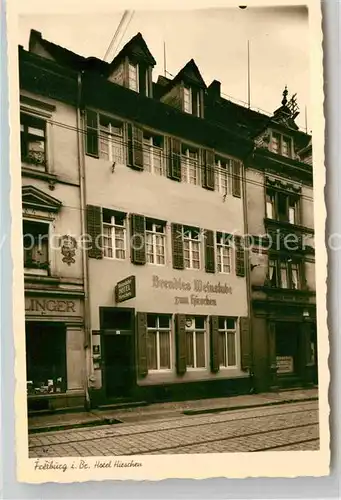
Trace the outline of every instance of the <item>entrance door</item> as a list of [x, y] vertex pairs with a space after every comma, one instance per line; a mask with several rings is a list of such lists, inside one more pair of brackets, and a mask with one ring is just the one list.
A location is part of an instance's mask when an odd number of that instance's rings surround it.
[[300, 362], [299, 358], [300, 354], [300, 346], [299, 342], [300, 338], [300, 325], [297, 323], [284, 322], [282, 323], [276, 323], [276, 353], [277, 373], [279, 376], [292, 375], [297, 375], [299, 371]]
[[105, 375], [106, 391], [107, 397], [125, 397], [129, 396], [132, 386], [133, 377], [132, 356], [132, 340], [133, 338], [131, 334], [110, 334], [104, 336], [105, 370]]

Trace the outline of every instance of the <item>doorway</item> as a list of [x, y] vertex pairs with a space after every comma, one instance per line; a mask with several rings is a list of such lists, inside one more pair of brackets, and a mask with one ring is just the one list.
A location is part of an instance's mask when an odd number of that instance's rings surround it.
[[282, 323], [276, 323], [276, 352], [277, 374], [280, 376], [298, 375], [300, 366], [300, 323], [284, 322]]
[[102, 336], [102, 347], [104, 363], [104, 385], [107, 398], [125, 398], [131, 395], [135, 379], [135, 371], [134, 334], [134, 310], [126, 308], [101, 308], [100, 312]]

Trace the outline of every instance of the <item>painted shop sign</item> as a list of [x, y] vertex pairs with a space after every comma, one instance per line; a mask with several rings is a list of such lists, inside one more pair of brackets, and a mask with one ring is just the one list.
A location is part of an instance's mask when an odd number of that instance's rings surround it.
[[26, 315], [44, 315], [63, 316], [61, 315], [70, 316], [80, 316], [80, 302], [77, 300], [62, 299], [40, 298], [29, 298], [25, 297], [25, 311]]
[[115, 299], [117, 303], [119, 303], [130, 299], [135, 297], [136, 295], [136, 281], [135, 276], [130, 276], [124, 279], [119, 282], [118, 282], [115, 288]]
[[[181, 304], [185, 305], [202, 306], [217, 306], [217, 300], [207, 294], [224, 295], [232, 294], [232, 287], [225, 283], [217, 282], [219, 283], [213, 283], [209, 281], [197, 279], [190, 281], [184, 281], [180, 278], [174, 278], [170, 280], [161, 279], [156, 274], [152, 278], [152, 287], [155, 288], [169, 291], [186, 292], [192, 292], [194, 293], [183, 295], [178, 295], [174, 297], [174, 303], [177, 305]], [[198, 294], [204, 294], [199, 296]]]
[[276, 357], [277, 369], [277, 373], [292, 373], [293, 371], [293, 357], [287, 356], [278, 356]]

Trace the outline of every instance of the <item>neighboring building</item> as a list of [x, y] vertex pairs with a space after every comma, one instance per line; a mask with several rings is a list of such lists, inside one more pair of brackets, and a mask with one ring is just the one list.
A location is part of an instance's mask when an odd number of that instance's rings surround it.
[[[19, 52], [20, 68], [20, 106], [21, 152], [24, 266], [28, 411], [53, 409], [72, 406], [84, 407], [85, 393], [85, 346], [83, 295], [83, 260], [81, 251], [77, 245], [81, 232], [80, 187], [76, 133], [77, 123], [75, 100], [77, 88], [75, 75], [57, 68], [20, 48]], [[66, 98], [70, 82], [74, 91]], [[55, 92], [57, 79], [60, 90], [64, 95]], [[47, 91], [54, 88], [48, 97]]]
[[[279, 122], [286, 106], [272, 118], [235, 104], [221, 97], [219, 81], [215, 81], [207, 88], [194, 61], [190, 60], [172, 80], [161, 76], [153, 83], [152, 72], [156, 63], [140, 33], [132, 38], [110, 64], [94, 58], [84, 58], [43, 39], [40, 33], [31, 31], [30, 52], [20, 51], [22, 87], [34, 92], [53, 108], [54, 175], [45, 173], [38, 179], [46, 193], [53, 189], [55, 221], [77, 234], [86, 231], [91, 242], [84, 261], [80, 252], [72, 265], [55, 263], [52, 273], [79, 285], [79, 295], [84, 274], [84, 336], [82, 329], [82, 313], [78, 319], [79, 334], [66, 347], [67, 359], [77, 358], [77, 373], [82, 371], [94, 405], [121, 398], [145, 400], [174, 399], [243, 393], [276, 385], [268, 378], [274, 374], [274, 334], [268, 333], [286, 317], [307, 326], [314, 317], [313, 292], [293, 290], [294, 267], [289, 265], [287, 303], [298, 304], [297, 297], [304, 297], [304, 305], [295, 316], [286, 316], [290, 309], [278, 309], [283, 300], [274, 301], [274, 307], [269, 309], [270, 298], [277, 290], [268, 286], [267, 253], [262, 254], [265, 267], [254, 267], [255, 248], [252, 253], [243, 247], [243, 235], [261, 235], [275, 223], [265, 216], [267, 186], [277, 189], [278, 177], [290, 191], [293, 181], [295, 196], [312, 200], [312, 167], [289, 157], [297, 146], [306, 160], [309, 156], [308, 137], [292, 127]], [[289, 137], [291, 142], [280, 146], [283, 157], [262, 148], [268, 128]], [[308, 232], [313, 238], [313, 221], [297, 222], [292, 227], [301, 234]], [[313, 265], [304, 253], [308, 285], [314, 290]], [[300, 361], [300, 373], [306, 383], [308, 372]], [[313, 215], [302, 200], [304, 218]], [[49, 287], [60, 289], [50, 278]], [[284, 337], [278, 332], [278, 347]], [[302, 322], [308, 310], [309, 321]], [[82, 337], [85, 348], [77, 343]]]
[[[313, 181], [311, 137], [299, 130], [294, 121], [297, 114], [294, 100], [287, 101], [287, 90], [285, 89], [281, 106], [275, 113], [256, 141], [256, 148], [247, 165], [248, 233], [254, 236], [255, 244], [251, 257], [253, 363], [256, 388], [261, 391], [273, 388], [317, 383], [317, 350], [315, 276]], [[257, 240], [257, 236], [264, 234], [268, 237]]]

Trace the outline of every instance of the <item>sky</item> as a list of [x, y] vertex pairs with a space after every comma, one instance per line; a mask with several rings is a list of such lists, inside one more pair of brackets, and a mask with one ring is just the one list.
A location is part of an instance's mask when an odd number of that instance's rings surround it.
[[[110, 62], [128, 40], [140, 31], [157, 63], [153, 71], [153, 81], [157, 80], [158, 75], [164, 74], [164, 43], [166, 48], [166, 69], [173, 76], [193, 57], [207, 86], [215, 79], [221, 82], [221, 90], [225, 97], [230, 96], [235, 100], [247, 102], [248, 97], [247, 74], [247, 40], [250, 45], [250, 71], [251, 107], [271, 113], [281, 105], [282, 93], [286, 84], [290, 95], [297, 93], [300, 114], [295, 122], [305, 130], [305, 115], [307, 114], [308, 132], [310, 111], [309, 84], [309, 45], [308, 12], [305, 7], [257, 7], [244, 9], [234, 8], [223, 8], [180, 11], [134, 11], [130, 23], [126, 22], [108, 58]], [[84, 56], [95, 56], [103, 59], [123, 14], [121, 10], [114, 13], [103, 14], [39, 15], [21, 15], [19, 21], [19, 44], [27, 48], [30, 30], [35, 29], [41, 32], [44, 38]]]

